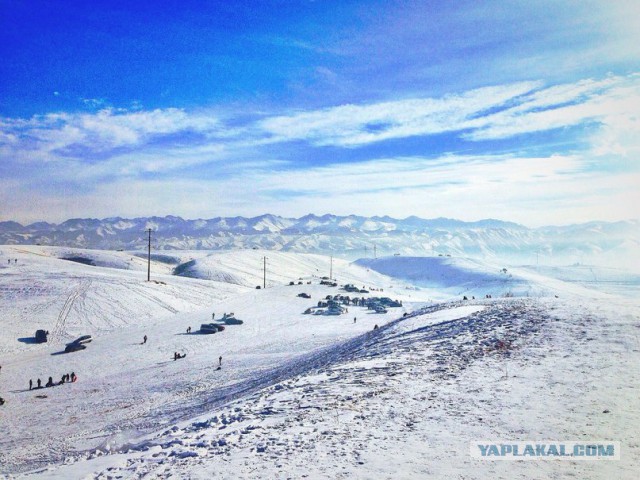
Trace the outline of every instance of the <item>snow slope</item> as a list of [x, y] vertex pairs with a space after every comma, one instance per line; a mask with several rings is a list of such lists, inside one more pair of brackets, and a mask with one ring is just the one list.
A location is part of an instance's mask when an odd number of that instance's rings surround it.
[[[6, 417], [19, 419], [1, 439], [3, 468], [21, 469], [59, 460], [67, 450], [94, 448], [124, 430], [129, 435], [151, 430], [181, 418], [191, 416], [290, 372], [290, 360], [371, 329], [376, 321], [382, 324], [405, 310], [392, 308], [388, 314], [372, 314], [363, 307], [353, 307], [351, 313], [360, 317], [360, 322], [353, 325], [351, 316], [327, 317], [301, 313], [327, 295], [337, 293], [337, 288], [320, 285], [316, 275], [320, 260], [290, 253], [271, 257], [270, 262], [286, 278], [296, 278], [306, 270], [314, 285], [288, 286], [289, 282], [259, 290], [233, 284], [158, 274], [148, 283], [144, 272], [95, 267], [59, 259], [48, 248], [3, 247], [16, 262], [1, 268], [0, 287], [3, 291], [2, 314], [2, 394], [10, 401], [2, 410]], [[226, 331], [212, 336], [196, 334], [201, 323], [211, 321], [211, 312], [232, 312], [246, 324], [227, 327]], [[83, 381], [46, 390], [46, 398], [39, 398], [27, 389], [29, 379], [54, 377], [56, 381], [73, 370]], [[256, 265], [254, 271], [246, 267], [259, 252], [251, 250], [225, 254], [236, 257], [237, 275], [250, 285], [261, 269]], [[349, 284], [367, 277], [365, 269], [336, 261], [334, 273]], [[83, 333], [95, 336], [87, 350], [63, 355], [64, 344]], [[46, 344], [33, 344], [33, 334], [37, 328], [49, 329], [51, 341]], [[389, 279], [380, 275], [368, 276], [378, 283], [366, 284], [375, 288], [387, 287]], [[221, 371], [214, 370], [221, 354], [232, 367]], [[188, 354], [178, 365], [171, 359], [175, 351]], [[33, 413], [41, 410], [46, 413], [46, 423]], [[302, 290], [312, 295], [311, 300], [297, 297]], [[84, 258], [94, 258], [97, 252], [83, 252]], [[150, 341], [140, 346], [144, 334]], [[188, 336], [185, 332], [190, 325], [194, 332]], [[121, 251], [122, 258], [133, 258]]]
[[[250, 250], [198, 257], [182, 256], [181, 261], [193, 260], [197, 276], [214, 268], [233, 274], [242, 285], [157, 274], [157, 283], [146, 283], [145, 272], [99, 268], [60, 260], [41, 246], [27, 253], [1, 248], [20, 258], [17, 264], [0, 269], [0, 288], [13, 294], [11, 303], [3, 298], [0, 394], [9, 401], [0, 410], [0, 474], [32, 478], [552, 478], [569, 475], [578, 478], [634, 478], [640, 460], [639, 407], [636, 390], [640, 385], [639, 301], [605, 293], [524, 270], [517, 273], [518, 296], [460, 301], [459, 292], [489, 292], [501, 278], [501, 265], [474, 264], [458, 259], [436, 262], [444, 276], [424, 278], [410, 269], [416, 264], [397, 256], [384, 260], [384, 270], [395, 279], [362, 265], [334, 262], [333, 269], [339, 281], [385, 290], [368, 293], [400, 299], [404, 305], [381, 315], [349, 305], [349, 314], [335, 317], [302, 315], [305, 308], [339, 289], [318, 283], [330, 259]], [[91, 281], [84, 295], [93, 299], [95, 286], [102, 288], [101, 306], [106, 312], [113, 303], [130, 309], [135, 321], [101, 323], [94, 340], [85, 351], [58, 355], [71, 331], [67, 329], [52, 344], [36, 345], [17, 341], [15, 336], [31, 312], [65, 312], [65, 305], [53, 301], [68, 281]], [[487, 439], [504, 440], [620, 440], [623, 451], [621, 461], [578, 462], [572, 461], [494, 462], [469, 457], [470, 442]], [[213, 335], [185, 334], [186, 328], [210, 320], [210, 313], [233, 312], [246, 323]], [[38, 391], [25, 390], [29, 377], [58, 376], [73, 369], [81, 381]], [[138, 304], [163, 293], [175, 310], [152, 316], [141, 315]], [[281, 276], [273, 277], [267, 289], [252, 288], [261, 274], [260, 257], [266, 255]], [[67, 309], [84, 329], [92, 329], [80, 293]], [[133, 288], [110, 289], [114, 278]], [[187, 352], [186, 359], [172, 361], [173, 351]], [[312, 295], [311, 301], [296, 296], [302, 290]], [[200, 307], [191, 298], [206, 299], [210, 302]], [[26, 287], [35, 282], [41, 285], [37, 292]], [[303, 286], [287, 284], [303, 277]], [[140, 345], [144, 333], [150, 340]]]

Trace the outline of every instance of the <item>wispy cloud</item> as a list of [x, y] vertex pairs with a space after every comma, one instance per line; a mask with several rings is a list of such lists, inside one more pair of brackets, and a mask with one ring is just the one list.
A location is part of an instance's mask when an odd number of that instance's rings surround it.
[[213, 116], [188, 113], [181, 109], [170, 109], [132, 112], [110, 108], [101, 110], [96, 113], [56, 113], [35, 116], [29, 119], [2, 119], [0, 124], [4, 130], [9, 132], [21, 142], [13, 147], [28, 149], [34, 154], [54, 154], [58, 152], [64, 154], [65, 149], [75, 146], [82, 146], [87, 152], [99, 152], [121, 147], [137, 147], [156, 137], [191, 131], [196, 132], [210, 132], [219, 126], [219, 121]]
[[474, 141], [506, 138], [527, 133], [540, 132], [595, 121], [605, 123], [610, 118], [633, 115], [640, 100], [640, 76], [632, 75], [628, 77], [613, 77], [600, 81], [590, 80], [544, 88], [540, 83], [530, 82], [477, 89], [458, 95], [451, 95], [440, 98], [410, 99], [364, 105], [347, 105], [326, 109], [268, 118], [259, 123], [258, 127], [273, 137], [273, 141], [303, 140], [319, 146], [331, 146], [352, 147], [394, 139], [438, 134], [444, 132], [459, 132], [463, 138]]
[[355, 146], [397, 138], [421, 135], [427, 135], [464, 129], [470, 119], [488, 109], [499, 107], [507, 102], [536, 88], [537, 83], [525, 82], [512, 85], [482, 88], [459, 95], [452, 95], [437, 99], [431, 98], [418, 98], [364, 105], [346, 105], [317, 111], [296, 113], [292, 115], [268, 118], [259, 123], [258, 127], [278, 141], [286, 141], [303, 139], [317, 145]]

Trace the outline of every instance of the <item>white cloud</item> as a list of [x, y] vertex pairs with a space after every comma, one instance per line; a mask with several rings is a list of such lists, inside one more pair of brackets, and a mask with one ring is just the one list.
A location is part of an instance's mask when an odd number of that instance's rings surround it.
[[266, 133], [274, 136], [277, 141], [304, 139], [318, 145], [354, 146], [396, 138], [433, 134], [464, 129], [468, 120], [488, 109], [497, 107], [536, 88], [539, 84], [532, 82], [524, 82], [511, 85], [481, 88], [458, 95], [445, 96], [439, 99], [411, 99], [365, 105], [347, 105], [321, 110], [268, 118], [260, 122], [257, 126]]
[[3, 128], [9, 130], [22, 141], [19, 147], [37, 151], [43, 154], [74, 146], [81, 146], [90, 151], [98, 152], [125, 146], [138, 146], [154, 136], [167, 135], [188, 131], [210, 133], [220, 127], [220, 121], [212, 115], [188, 113], [181, 109], [170, 108], [170, 109], [128, 112], [109, 108], [95, 113], [57, 113], [35, 116], [29, 119], [2, 119]]
[[527, 82], [472, 90], [459, 95], [452, 95], [439, 98], [418, 98], [363, 105], [345, 105], [326, 109], [267, 118], [257, 124], [258, 129], [271, 136], [273, 142], [304, 140], [319, 146], [330, 145], [348, 147], [360, 146], [392, 139], [431, 135], [447, 132], [462, 132], [463, 138], [474, 141], [506, 138], [518, 135], [572, 126], [594, 121], [605, 124], [614, 117], [635, 115], [640, 99], [640, 75], [631, 75], [627, 77], [610, 77], [600, 81], [589, 80], [543, 88], [539, 83]]
[[523, 97], [518, 105], [479, 119], [472, 123], [474, 130], [465, 135], [468, 139], [477, 140], [506, 138], [521, 134], [573, 126], [589, 122], [598, 122], [601, 126], [613, 125], [621, 121], [625, 122], [637, 117], [640, 106], [640, 76], [633, 75], [628, 77], [613, 77], [600, 82], [589, 81], [547, 88]]

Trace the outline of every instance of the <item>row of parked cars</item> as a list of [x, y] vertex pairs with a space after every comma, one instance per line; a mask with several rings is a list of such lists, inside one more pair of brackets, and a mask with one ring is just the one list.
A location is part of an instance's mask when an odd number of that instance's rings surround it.
[[[92, 341], [91, 335], [83, 335], [72, 341], [66, 344], [64, 352], [67, 353], [73, 352], [86, 349], [86, 344]], [[42, 329], [38, 329], [35, 334], [35, 339], [36, 343], [46, 343], [48, 340], [49, 331]]]
[[200, 332], [204, 334], [213, 334], [224, 330], [226, 325], [239, 325], [243, 324], [243, 320], [235, 318], [233, 313], [228, 314], [226, 312], [218, 323], [213, 322], [209, 323], [203, 323], [200, 328]]

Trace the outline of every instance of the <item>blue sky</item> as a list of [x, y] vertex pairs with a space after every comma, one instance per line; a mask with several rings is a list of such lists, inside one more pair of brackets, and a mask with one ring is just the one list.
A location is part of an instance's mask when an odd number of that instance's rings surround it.
[[74, 217], [142, 216], [171, 214], [191, 218], [272, 213], [291, 217], [314, 213], [436, 217], [445, 216], [468, 220], [499, 218], [532, 226], [639, 218], [640, 122], [640, 4], [635, 1], [488, 1], [484, 2], [298, 1], [226, 2], [204, 1], [103, 2], [0, 0], [0, 220], [59, 221]]

